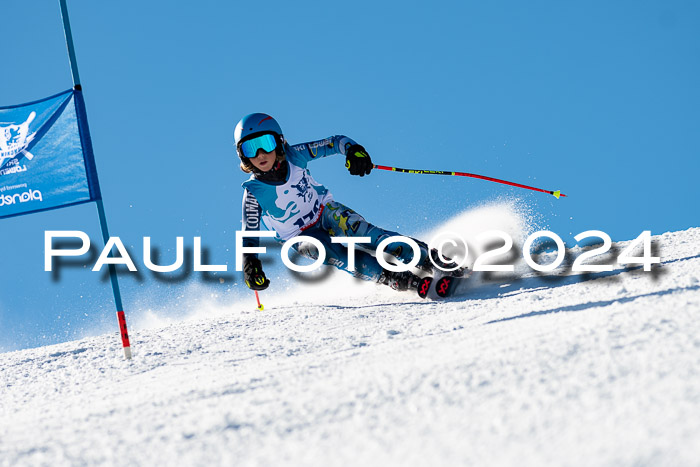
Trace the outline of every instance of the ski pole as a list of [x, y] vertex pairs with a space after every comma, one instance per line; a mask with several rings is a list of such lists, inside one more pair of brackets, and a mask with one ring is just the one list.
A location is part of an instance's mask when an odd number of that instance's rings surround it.
[[459, 176], [475, 178], [499, 183], [549, 194], [553, 195], [558, 199], [561, 197], [566, 197], [566, 195], [561, 193], [559, 190], [555, 191], [546, 190], [525, 185], [485, 176], [462, 172], [446, 171], [421, 170], [419, 169], [406, 169], [388, 166], [374, 165], [373, 167], [377, 169], [406, 173], [425, 174]]
[[261, 303], [259, 297], [258, 292], [256, 289], [255, 294], [256, 298], [258, 306], [257, 305], [257, 310], [261, 311], [264, 310], [264, 306]]

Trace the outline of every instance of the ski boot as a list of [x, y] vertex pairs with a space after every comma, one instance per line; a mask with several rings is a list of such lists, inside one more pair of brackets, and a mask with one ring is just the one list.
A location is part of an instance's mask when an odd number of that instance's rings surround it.
[[378, 283], [388, 285], [393, 289], [399, 291], [412, 290], [416, 290], [421, 299], [427, 296], [430, 285], [432, 281], [431, 277], [422, 278], [417, 276], [409, 271], [395, 272], [384, 270], [379, 278]]
[[457, 263], [451, 259], [443, 255], [444, 261], [440, 259], [437, 249], [431, 249], [425, 259], [420, 263], [416, 267], [432, 275], [448, 275], [454, 277], [464, 277], [467, 273], [468, 267], [458, 267]]

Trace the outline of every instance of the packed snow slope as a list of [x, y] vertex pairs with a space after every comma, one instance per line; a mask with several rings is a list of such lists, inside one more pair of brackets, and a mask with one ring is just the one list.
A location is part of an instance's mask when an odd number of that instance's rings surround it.
[[401, 465], [477, 465], [698, 466], [700, 453], [700, 228], [653, 237], [663, 264], [646, 273], [640, 268], [574, 277], [547, 278], [524, 273], [519, 281], [476, 282], [466, 295], [447, 302], [423, 301], [408, 293], [401, 294], [369, 284], [357, 284], [337, 274], [322, 287], [307, 284], [302, 292], [269, 298], [265, 311], [256, 311], [251, 301], [179, 322], [132, 330], [133, 361], [123, 360], [116, 333], [47, 347], [0, 354], [0, 465]]

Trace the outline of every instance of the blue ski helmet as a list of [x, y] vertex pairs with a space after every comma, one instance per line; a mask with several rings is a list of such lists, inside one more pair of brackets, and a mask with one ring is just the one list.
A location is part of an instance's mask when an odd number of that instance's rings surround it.
[[234, 141], [238, 155], [245, 164], [247, 160], [241, 148], [241, 144], [248, 140], [267, 134], [273, 135], [277, 143], [277, 147], [283, 152], [284, 137], [280, 126], [274, 118], [269, 115], [262, 113], [254, 113], [246, 116], [241, 119], [236, 126], [234, 132]]

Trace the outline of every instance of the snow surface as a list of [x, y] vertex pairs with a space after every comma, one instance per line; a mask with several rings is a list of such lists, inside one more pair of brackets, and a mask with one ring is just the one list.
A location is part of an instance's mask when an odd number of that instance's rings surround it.
[[700, 227], [653, 237], [663, 264], [646, 273], [639, 268], [573, 277], [539, 277], [519, 265], [519, 281], [487, 281], [475, 276], [466, 295], [447, 302], [430, 302], [336, 274], [322, 287], [306, 285], [294, 293], [261, 294], [267, 309], [256, 312], [253, 301], [209, 310], [170, 324], [156, 317], [130, 325], [134, 359], [124, 361], [116, 333], [0, 355], [0, 465], [9, 465], [417, 465], [649, 465], [700, 466]]

